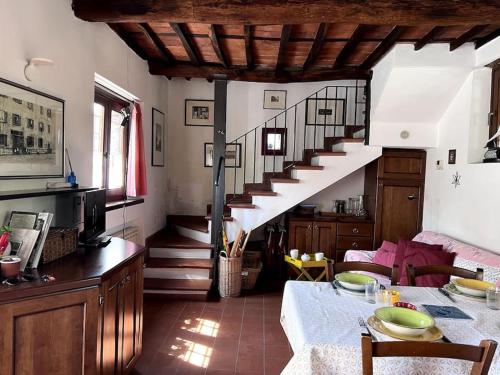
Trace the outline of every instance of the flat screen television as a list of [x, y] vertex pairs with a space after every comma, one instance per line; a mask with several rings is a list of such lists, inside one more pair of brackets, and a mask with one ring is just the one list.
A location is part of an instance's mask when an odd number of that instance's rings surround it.
[[98, 237], [105, 232], [106, 228], [106, 193], [105, 189], [101, 189], [97, 190], [93, 190], [85, 192], [84, 197], [84, 229], [80, 236], [81, 242], [88, 244], [101, 242]]

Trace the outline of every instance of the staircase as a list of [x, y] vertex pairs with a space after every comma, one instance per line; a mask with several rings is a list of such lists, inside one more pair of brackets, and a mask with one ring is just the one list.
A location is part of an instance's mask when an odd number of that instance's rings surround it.
[[[369, 163], [381, 155], [383, 149], [364, 145], [367, 120], [365, 114], [369, 93], [363, 80], [351, 85], [327, 86], [229, 143], [236, 150], [231, 159], [226, 155], [226, 203], [224, 209], [224, 224], [231, 243], [240, 227], [247, 231], [258, 227]], [[150, 258], [146, 263], [145, 276], [145, 294], [168, 295], [193, 299], [203, 299], [207, 297], [213, 278], [214, 249], [210, 244], [211, 208], [209, 204], [206, 217], [196, 216], [168, 216], [169, 229], [156, 235], [149, 240]], [[265, 151], [262, 142], [269, 142], [263, 138], [264, 133], [281, 134], [280, 150], [271, 142], [273, 152]]]

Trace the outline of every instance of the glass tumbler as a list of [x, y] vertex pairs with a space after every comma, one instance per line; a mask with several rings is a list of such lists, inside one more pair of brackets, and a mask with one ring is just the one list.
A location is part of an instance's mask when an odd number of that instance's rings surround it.
[[486, 290], [486, 304], [488, 308], [495, 310], [500, 310], [500, 288], [498, 287], [493, 287]]
[[376, 298], [376, 294], [378, 291], [378, 282], [375, 280], [366, 284], [365, 285], [365, 299], [370, 303], [375, 303], [376, 301], [375, 296]]

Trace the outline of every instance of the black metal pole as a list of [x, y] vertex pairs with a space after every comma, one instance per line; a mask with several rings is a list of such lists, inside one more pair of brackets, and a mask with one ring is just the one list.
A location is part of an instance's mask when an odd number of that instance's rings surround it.
[[213, 190], [212, 209], [211, 214], [212, 218], [211, 223], [211, 243], [215, 245], [215, 252], [217, 257], [221, 241], [221, 237], [223, 221], [224, 199], [225, 191], [225, 165], [222, 165], [218, 172], [219, 163], [225, 163], [226, 133], [226, 121], [227, 77], [223, 75], [222, 76], [216, 75], [214, 82], [214, 110], [213, 157]]

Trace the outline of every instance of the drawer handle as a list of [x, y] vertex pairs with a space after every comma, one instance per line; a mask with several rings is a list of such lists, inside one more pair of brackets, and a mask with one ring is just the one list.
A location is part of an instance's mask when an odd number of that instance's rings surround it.
[[315, 230], [319, 230], [319, 228], [316, 224], [314, 227]]
[[357, 234], [359, 233], [359, 229], [357, 228], [353, 228], [352, 231], [352, 233]]
[[408, 198], [408, 200], [415, 200], [416, 199], [415, 195], [409, 195]]
[[307, 230], [311, 230], [312, 228], [311, 224], [309, 224], [307, 228]]
[[357, 242], [353, 242], [352, 245], [352, 247], [356, 249], [357, 247], [358, 249], [358, 245], [359, 246]]

